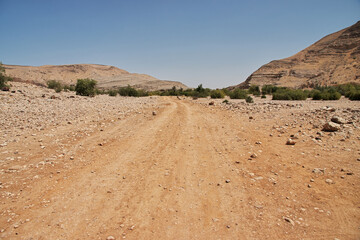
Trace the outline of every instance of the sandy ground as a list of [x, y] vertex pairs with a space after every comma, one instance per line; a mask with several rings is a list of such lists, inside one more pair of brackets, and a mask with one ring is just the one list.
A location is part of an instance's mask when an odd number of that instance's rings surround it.
[[[289, 102], [255, 99], [255, 104], [247, 104], [240, 100], [225, 104], [220, 100], [214, 101], [214, 105], [209, 105], [210, 99], [194, 100], [187, 98], [158, 97], [141, 99], [101, 96], [90, 98], [71, 97], [73, 93], [56, 94], [45, 89], [19, 84], [13, 87], [15, 93], [1, 93], [0, 192], [0, 238], [6, 239], [267, 239], [360, 239], [360, 131], [359, 127], [360, 103], [344, 99], [334, 102], [309, 101]], [[347, 120], [336, 133], [321, 132], [322, 127], [335, 114]], [[285, 145], [290, 137], [296, 141], [296, 145]], [[44, 121], [25, 121], [30, 116]], [[30, 90], [24, 94], [16, 90]], [[19, 129], [21, 121], [25, 127]], [[42, 91], [49, 95], [42, 97]], [[57, 98], [49, 100], [52, 94]]]

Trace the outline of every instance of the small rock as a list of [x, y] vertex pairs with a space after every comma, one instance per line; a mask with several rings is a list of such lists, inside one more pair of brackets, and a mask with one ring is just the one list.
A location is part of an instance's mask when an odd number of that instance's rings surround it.
[[254, 153], [250, 155], [250, 158], [257, 158], [257, 154]]
[[322, 131], [331, 132], [339, 131], [340, 129], [340, 125], [336, 123], [332, 122], [327, 122], [329, 123], [326, 123], [323, 127]]
[[155, 112], [154, 110], [152, 113], [153, 116], [156, 116], [157, 114], [156, 110]]
[[71, 155], [70, 160], [74, 160], [74, 157], [72, 156]]
[[292, 139], [288, 139], [286, 143], [286, 145], [294, 145], [297, 143]]
[[313, 173], [318, 174], [324, 174], [325, 173], [325, 169], [318, 168], [314, 168], [312, 171]]
[[224, 182], [229, 183], [230, 183], [230, 180], [228, 179]]
[[289, 218], [285, 217], [282, 218], [287, 222], [288, 222], [292, 225], [294, 226], [295, 224], [293, 220]]
[[346, 122], [344, 119], [338, 116], [333, 116], [331, 119], [332, 122], [339, 124], [345, 124]]
[[109, 236], [105, 239], [108, 240], [115, 240], [115, 237], [111, 236]]
[[324, 181], [328, 184], [333, 184], [333, 181], [331, 179], [327, 179]]
[[17, 171], [22, 169], [22, 166], [16, 165], [15, 166], [9, 167], [8, 170], [13, 171]]
[[212, 101], [208, 104], [210, 105], [214, 105], [215, 104], [214, 101]]

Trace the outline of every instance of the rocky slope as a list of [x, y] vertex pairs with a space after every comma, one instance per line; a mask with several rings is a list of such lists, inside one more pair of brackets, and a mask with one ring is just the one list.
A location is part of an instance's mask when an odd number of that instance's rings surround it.
[[333, 85], [354, 82], [360, 83], [360, 21], [355, 24], [338, 32], [328, 35], [312, 45], [296, 54], [288, 58], [273, 61], [264, 65], [248, 77], [246, 81], [232, 88], [240, 87], [245, 88], [253, 84], [258, 85], [272, 84], [274, 85], [299, 88], [300, 87], [312, 87], [316, 85]]
[[22, 81], [31, 82], [45, 85], [48, 80], [57, 80], [67, 84], [75, 84], [77, 79], [82, 78], [89, 78], [97, 80], [99, 88], [107, 88], [120, 87], [129, 85], [146, 90], [153, 90], [168, 89], [174, 86], [178, 88], [186, 88], [188, 87], [179, 82], [160, 80], [154, 77], [144, 74], [131, 73], [113, 66], [100, 65], [94, 64], [74, 64], [72, 65], [48, 65], [35, 67], [31, 66], [4, 65], [7, 75]]

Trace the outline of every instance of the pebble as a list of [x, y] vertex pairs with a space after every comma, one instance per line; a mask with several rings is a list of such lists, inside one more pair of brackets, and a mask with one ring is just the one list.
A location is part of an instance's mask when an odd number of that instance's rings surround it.
[[288, 139], [286, 143], [286, 145], [295, 145], [296, 143], [297, 142], [292, 139]]
[[294, 226], [295, 224], [293, 220], [287, 217], [283, 217], [283, 219], [287, 222], [288, 222], [292, 225]]
[[228, 179], [224, 182], [229, 183], [230, 183], [230, 180]]
[[108, 240], [115, 240], [115, 237], [111, 236], [109, 236], [105, 239]]
[[333, 181], [331, 179], [327, 179], [324, 181], [328, 184], [333, 184]]

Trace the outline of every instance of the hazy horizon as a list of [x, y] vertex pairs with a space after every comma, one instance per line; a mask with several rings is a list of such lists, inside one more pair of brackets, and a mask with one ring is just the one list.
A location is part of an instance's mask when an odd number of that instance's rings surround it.
[[204, 87], [221, 88], [238, 84], [246, 80], [249, 75], [263, 65], [272, 60], [288, 57], [307, 47], [327, 35], [352, 25], [360, 20], [360, 0], [334, 1], [311, 1], [307, 0], [299, 2], [287, 1], [254, 1], [250, 2], [230, 0], [168, 1], [163, 0], [147, 1], [27, 1], [14, 1], [0, 0], [0, 22], [3, 32], [0, 42], [0, 59], [4, 64], [37, 66], [46, 65], [91, 64], [111, 65], [133, 73], [147, 74], [162, 80], [179, 81], [193, 88], [202, 83]]

